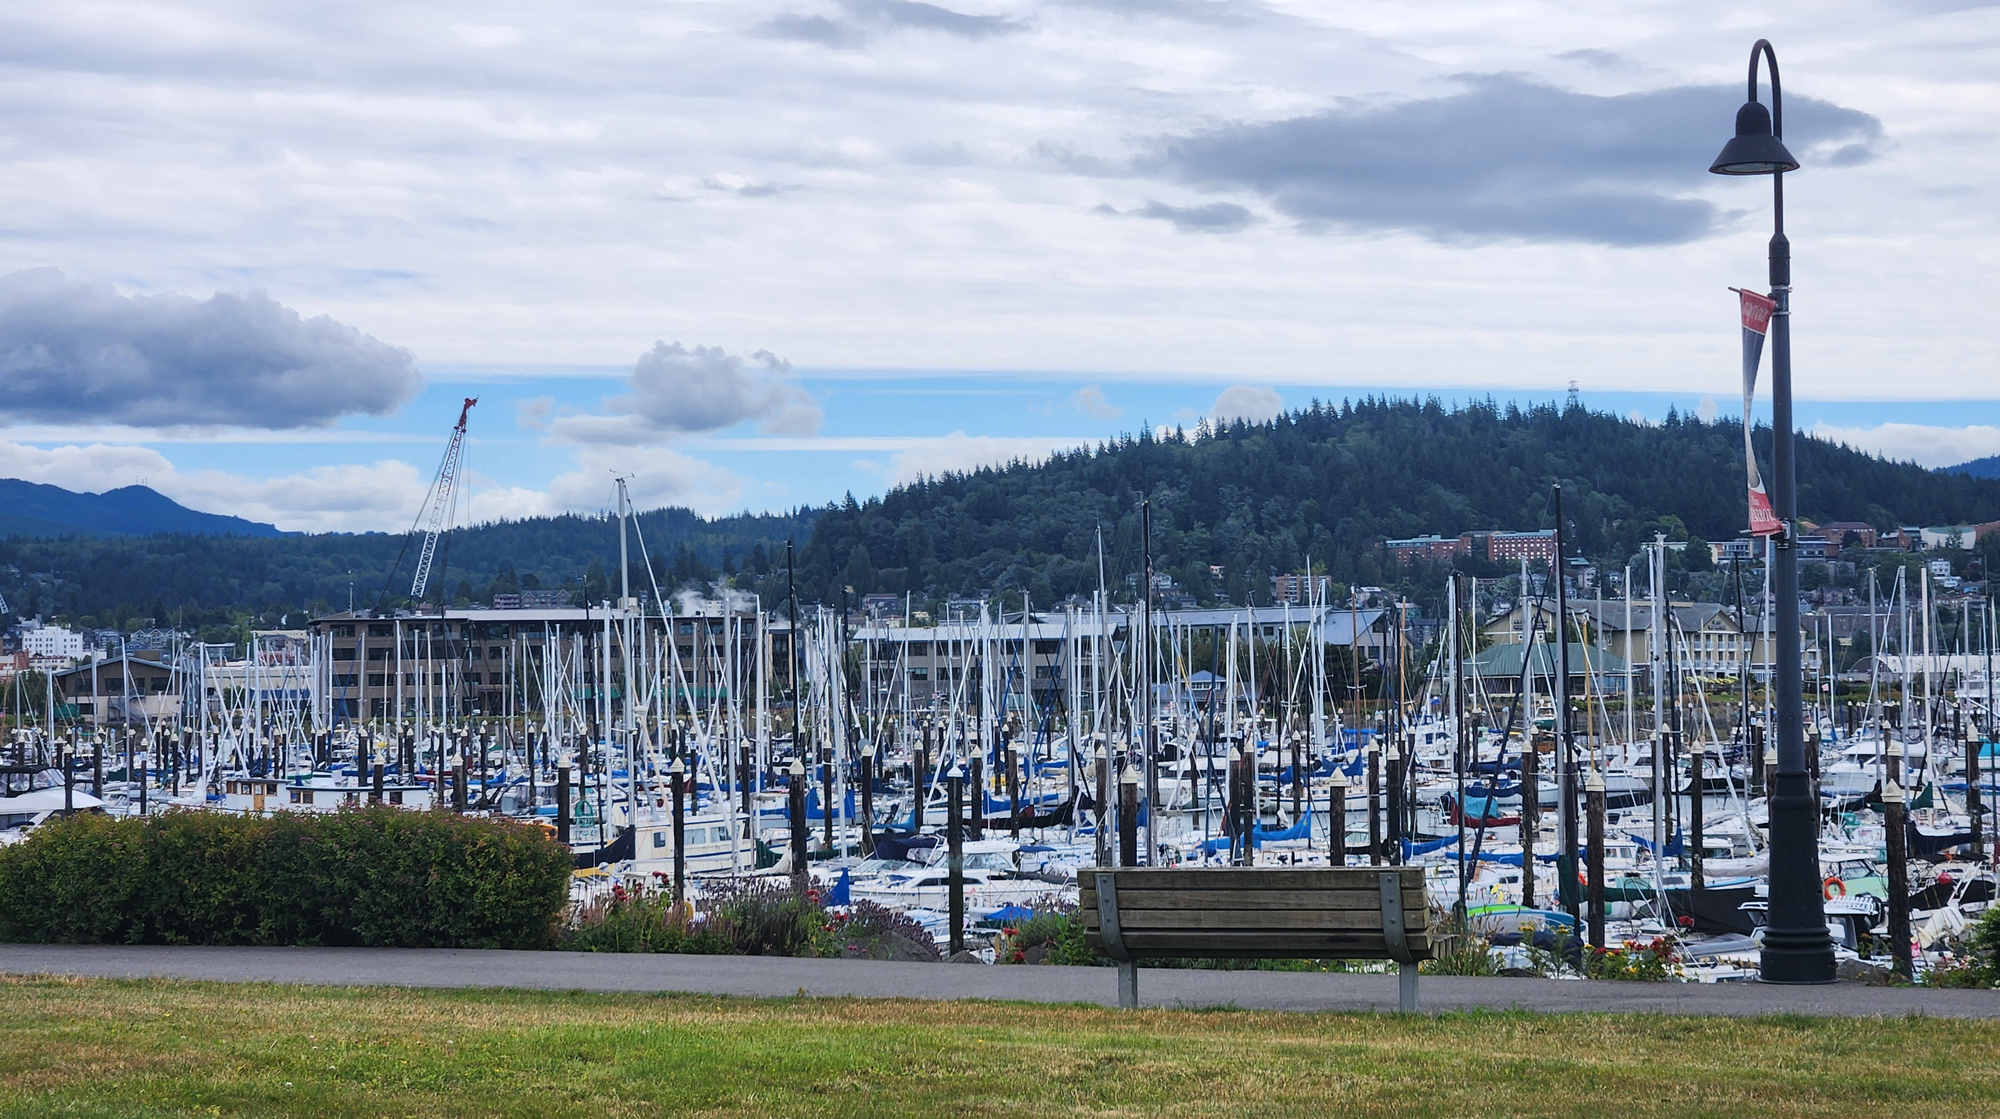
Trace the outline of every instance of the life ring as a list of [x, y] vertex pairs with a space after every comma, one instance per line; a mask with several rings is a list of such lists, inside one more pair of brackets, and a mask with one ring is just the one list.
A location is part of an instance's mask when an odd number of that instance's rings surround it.
[[1837, 877], [1830, 876], [1823, 881], [1823, 896], [1825, 900], [1832, 900], [1845, 897], [1847, 893], [1847, 889], [1843, 881]]

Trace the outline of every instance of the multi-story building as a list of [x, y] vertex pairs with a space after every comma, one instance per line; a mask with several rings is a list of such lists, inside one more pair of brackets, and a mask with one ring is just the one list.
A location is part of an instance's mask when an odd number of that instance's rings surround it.
[[72, 631], [63, 626], [23, 623], [21, 638], [21, 649], [31, 657], [81, 659], [86, 653], [85, 634]]
[[1468, 553], [1472, 534], [1451, 538], [1445, 538], [1434, 534], [1410, 538], [1385, 540], [1382, 546], [1386, 555], [1406, 566], [1419, 560], [1437, 562]]
[[[862, 654], [862, 685], [893, 704], [906, 694], [912, 703], [927, 703], [955, 692], [963, 702], [978, 708], [985, 697], [987, 665], [993, 665], [994, 696], [1010, 710], [1018, 709], [1031, 694], [1038, 704], [1047, 704], [1073, 685], [1086, 691], [1094, 686], [1100, 666], [1108, 666], [1125, 648], [1140, 612], [1123, 608], [1100, 619], [1086, 611], [1070, 615], [1048, 612], [996, 622], [956, 621], [935, 626], [866, 626], [852, 635]], [[1323, 607], [1316, 616], [1309, 608], [1268, 607], [1156, 610], [1153, 629], [1166, 641], [1170, 635], [1269, 642], [1284, 641], [1288, 630], [1300, 641], [1316, 629], [1326, 645], [1353, 649], [1373, 663], [1380, 663], [1393, 639], [1389, 610]]]
[[[685, 683], [699, 695], [712, 695], [731, 686], [746, 687], [754, 680], [761, 636], [771, 688], [786, 691], [792, 674], [789, 624], [766, 616], [760, 629], [755, 612], [720, 608], [661, 617], [630, 601], [626, 607], [471, 608], [429, 613], [399, 612], [378, 616], [366, 610], [314, 618], [309, 631], [318, 672], [316, 717], [328, 724], [352, 720], [405, 719], [421, 709], [436, 714], [501, 716], [543, 712], [546, 696], [561, 690], [579, 701], [622, 700], [629, 641], [635, 678], [677, 657]], [[599, 681], [610, 681], [602, 698], [596, 690]]]
[[1517, 532], [1493, 532], [1486, 535], [1486, 559], [1495, 562], [1539, 561], [1553, 565], [1556, 557], [1556, 534], [1554, 529]]
[[1296, 606], [1314, 601], [1327, 602], [1332, 580], [1329, 575], [1289, 574], [1273, 575], [1273, 601], [1289, 603]]

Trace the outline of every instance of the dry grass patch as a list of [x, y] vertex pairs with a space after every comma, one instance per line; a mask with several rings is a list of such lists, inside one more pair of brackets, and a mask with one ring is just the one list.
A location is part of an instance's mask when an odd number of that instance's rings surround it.
[[1751, 1115], [1770, 1117], [1914, 1112], [1933, 1118], [2000, 1115], [2000, 1024], [1941, 1020], [1746, 1019], [1480, 1013], [1422, 1017], [1166, 1011], [1119, 1012], [1085, 1007], [842, 999], [745, 1000], [704, 997], [340, 988], [0, 977], [0, 1116], [63, 1115], [621, 1116], [625, 1115], [991, 1117], [1082, 1115], [1184, 1116]]

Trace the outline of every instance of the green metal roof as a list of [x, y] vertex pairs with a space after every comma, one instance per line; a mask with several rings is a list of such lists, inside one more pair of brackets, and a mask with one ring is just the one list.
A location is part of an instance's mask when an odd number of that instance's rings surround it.
[[[1518, 677], [1522, 674], [1523, 644], [1516, 642], [1495, 645], [1480, 652], [1472, 661], [1473, 671], [1484, 677]], [[1628, 669], [1624, 659], [1606, 650], [1572, 641], [1568, 648], [1570, 675], [1580, 675], [1586, 672], [1624, 674]], [[1538, 676], [1554, 675], [1557, 667], [1557, 652], [1552, 643], [1537, 642], [1532, 645], [1532, 670]]]

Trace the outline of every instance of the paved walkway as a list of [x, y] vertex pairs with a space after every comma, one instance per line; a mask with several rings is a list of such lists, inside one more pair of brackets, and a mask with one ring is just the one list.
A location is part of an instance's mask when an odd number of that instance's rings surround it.
[[[0, 946], [0, 973], [441, 988], [496, 987], [617, 992], [678, 992], [766, 997], [798, 995], [1011, 1000], [1115, 1005], [1115, 973], [1112, 969], [898, 963], [808, 959], [408, 949]], [[2000, 991], [1938, 991], [1845, 983], [1815, 987], [1781, 987], [1752, 984], [1652, 984], [1429, 976], [1422, 980], [1421, 1003], [1426, 1011], [1471, 1008], [1732, 1015], [1795, 1014], [1838, 1016], [1925, 1015], [2000, 1019]], [[1140, 996], [1145, 1006], [1230, 1007], [1291, 1011], [1394, 1010], [1396, 1003], [1395, 977], [1387, 975], [1141, 969]]]

